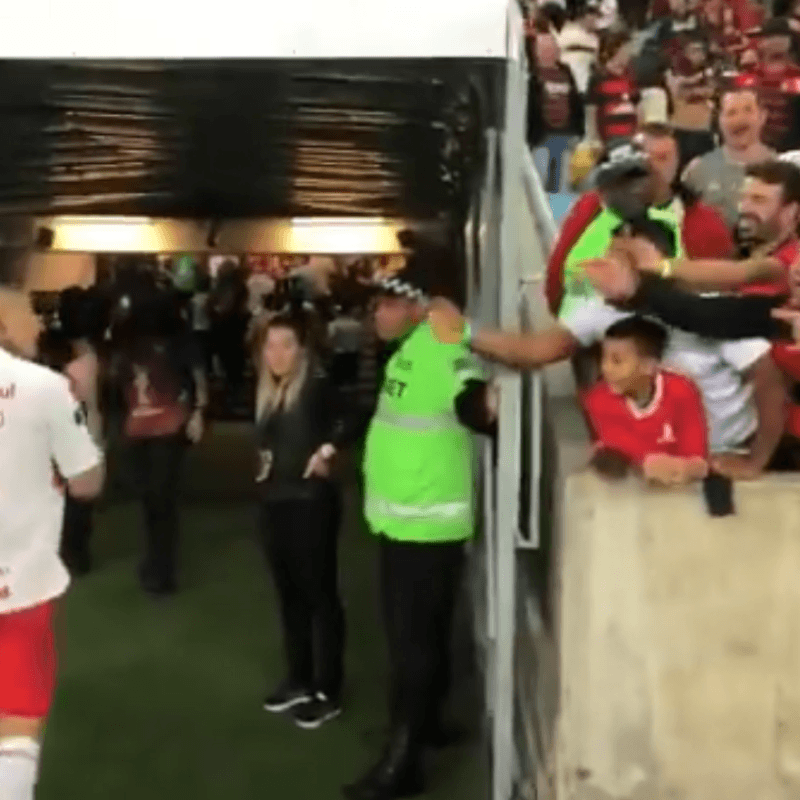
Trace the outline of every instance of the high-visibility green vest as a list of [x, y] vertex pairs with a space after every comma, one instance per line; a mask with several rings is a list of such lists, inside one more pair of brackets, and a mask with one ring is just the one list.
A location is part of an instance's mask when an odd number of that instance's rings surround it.
[[454, 402], [468, 380], [485, 379], [480, 365], [467, 348], [460, 344], [444, 344], [436, 340], [428, 324], [423, 322], [409, 334], [387, 364], [376, 411], [368, 430], [364, 460], [365, 492], [365, 515], [372, 532], [402, 541], [439, 542], [466, 540], [472, 536], [474, 527], [473, 434], [458, 421]]

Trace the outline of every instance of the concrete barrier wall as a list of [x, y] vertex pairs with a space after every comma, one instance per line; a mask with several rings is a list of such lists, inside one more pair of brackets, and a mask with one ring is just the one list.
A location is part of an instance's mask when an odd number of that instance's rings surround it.
[[736, 516], [714, 520], [707, 515], [699, 489], [669, 492], [644, 489], [637, 480], [611, 486], [590, 474], [581, 472], [565, 477], [554, 591], [556, 598], [555, 636], [559, 665], [559, 708], [556, 729], [555, 787], [558, 800], [789, 800], [800, 798], [800, 480], [776, 476], [735, 486]]

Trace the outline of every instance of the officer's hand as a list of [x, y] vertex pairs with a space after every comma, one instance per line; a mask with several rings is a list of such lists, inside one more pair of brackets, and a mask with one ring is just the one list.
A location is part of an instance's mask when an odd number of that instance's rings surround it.
[[436, 339], [442, 343], [455, 344], [461, 342], [464, 336], [466, 321], [460, 310], [451, 302], [443, 298], [434, 298], [428, 308], [428, 321]]

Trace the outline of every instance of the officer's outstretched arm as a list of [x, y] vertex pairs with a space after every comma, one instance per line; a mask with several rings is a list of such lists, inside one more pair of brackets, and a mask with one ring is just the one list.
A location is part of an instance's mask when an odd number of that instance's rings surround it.
[[535, 333], [511, 333], [487, 329], [479, 329], [474, 331], [469, 345], [473, 351], [486, 358], [519, 369], [533, 369], [564, 360], [575, 354], [580, 344], [569, 330], [559, 324], [544, 331]]

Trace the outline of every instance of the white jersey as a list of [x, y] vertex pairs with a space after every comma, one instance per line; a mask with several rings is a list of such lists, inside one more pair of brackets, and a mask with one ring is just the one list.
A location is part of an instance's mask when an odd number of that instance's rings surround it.
[[[671, 328], [670, 335], [663, 361], [664, 365], [692, 379], [696, 384], [702, 396], [709, 428], [709, 446], [712, 453], [741, 449], [758, 428], [758, 417], [753, 398], [753, 387], [743, 374], [770, 350], [770, 343], [764, 339], [746, 339], [731, 341], [712, 340]], [[560, 318], [560, 322], [585, 347], [600, 340], [608, 327], [619, 320], [630, 315], [611, 306], [595, 296], [571, 307], [569, 312]]]
[[84, 413], [70, 391], [67, 378], [47, 368], [13, 356], [0, 348], [0, 586], [9, 586], [11, 596], [0, 600], [0, 614], [38, 605], [63, 594], [69, 583], [68, 573], [59, 557], [65, 498], [57, 482], [55, 469], [63, 479], [71, 479], [97, 466], [103, 457], [88, 431]]

